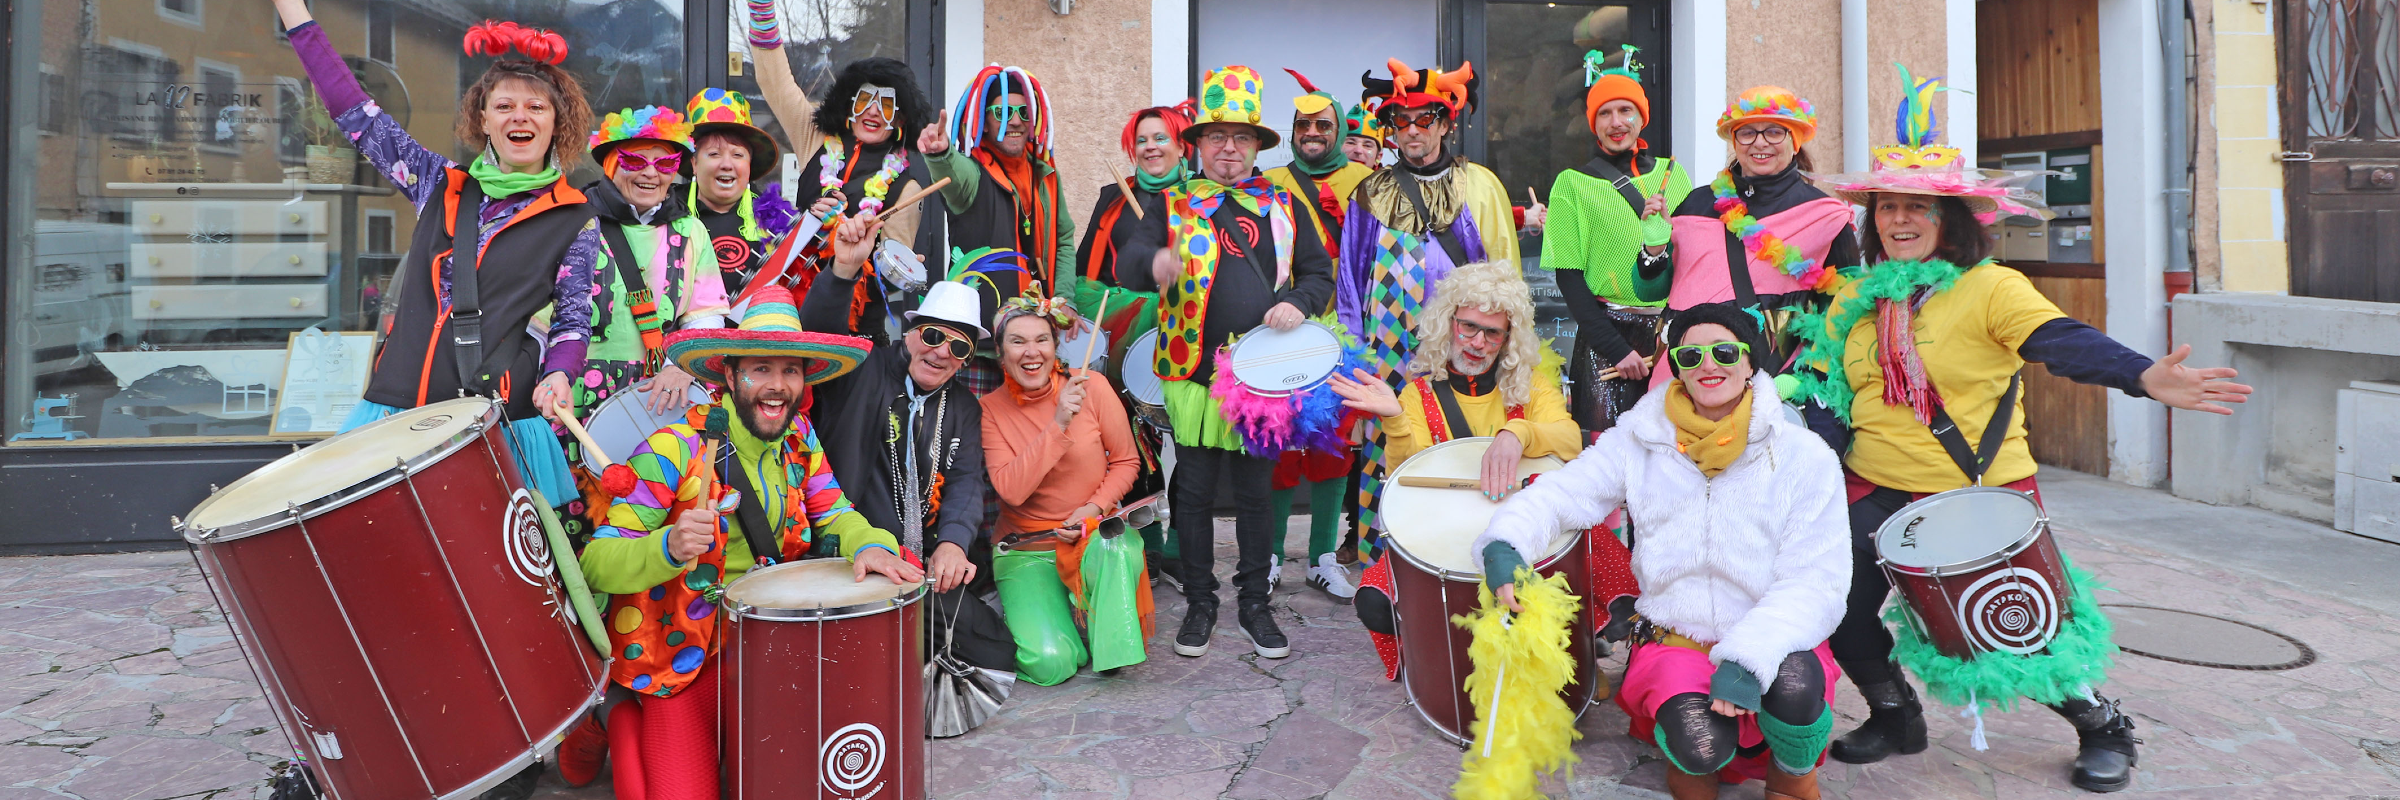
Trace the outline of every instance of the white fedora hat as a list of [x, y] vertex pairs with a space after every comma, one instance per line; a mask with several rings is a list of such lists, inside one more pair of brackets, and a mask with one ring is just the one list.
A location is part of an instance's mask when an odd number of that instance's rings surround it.
[[940, 281], [932, 284], [926, 292], [922, 302], [916, 310], [906, 312], [905, 317], [913, 324], [925, 317], [974, 330], [979, 338], [988, 336], [989, 332], [980, 321], [980, 300], [978, 292], [966, 284], [954, 281]]

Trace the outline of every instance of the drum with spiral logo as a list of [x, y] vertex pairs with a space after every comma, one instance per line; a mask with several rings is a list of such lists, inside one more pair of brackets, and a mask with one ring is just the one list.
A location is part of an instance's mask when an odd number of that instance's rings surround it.
[[406, 410], [294, 452], [217, 491], [179, 523], [247, 658], [255, 668], [270, 707], [330, 797], [357, 800], [471, 798], [516, 774], [558, 743], [605, 689], [606, 665], [574, 626], [574, 606], [559, 583], [552, 560], [574, 558], [550, 548], [538, 496], [524, 487], [503, 431], [501, 406], [483, 398], [463, 398]]
[[897, 584], [877, 573], [854, 581], [852, 565], [840, 559], [811, 559], [752, 570], [727, 588], [725, 598], [730, 615], [720, 663], [712, 671], [718, 683], [724, 796], [731, 799], [786, 798], [917, 800], [927, 797], [921, 599], [927, 595], [927, 583]]
[[2068, 615], [2065, 603], [2070, 591], [2064, 565], [2052, 537], [2046, 515], [2030, 495], [2002, 487], [1976, 486], [1938, 493], [1909, 504], [1888, 518], [1874, 534], [1879, 563], [1908, 605], [1914, 623], [1943, 655], [1964, 659], [1990, 653], [2029, 655], [2045, 651]]

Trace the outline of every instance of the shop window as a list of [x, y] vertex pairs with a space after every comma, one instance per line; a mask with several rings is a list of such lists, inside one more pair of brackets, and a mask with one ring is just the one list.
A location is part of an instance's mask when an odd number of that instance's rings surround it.
[[[110, 31], [114, 37], [32, 39], [42, 51], [9, 73], [13, 90], [42, 98], [14, 128], [57, 133], [21, 142], [41, 168], [10, 170], [7, 197], [35, 207], [10, 209], [7, 262], [0, 302], [0, 439], [12, 447], [160, 442], [183, 436], [210, 442], [322, 436], [354, 406], [363, 374], [344, 348], [369, 347], [418, 220], [415, 207], [360, 156], [322, 104], [280, 30], [260, 16], [245, 29], [217, 26], [205, 37], [156, 22], [161, 16], [196, 25], [204, 0], [98, 0], [35, 7], [46, 30]], [[311, 10], [390, 121], [436, 152], [461, 160], [467, 155], [452, 134], [454, 99], [488, 62], [460, 54], [465, 27], [490, 17], [561, 31], [573, 48], [564, 66], [583, 82], [594, 106], [604, 111], [687, 96], [681, 8], [638, 0], [529, 6], [500, 0], [318, 0]]]
[[[908, 61], [909, 0], [778, 0], [781, 25], [787, 41], [779, 52], [787, 59], [797, 83], [812, 99], [821, 101], [835, 79], [839, 66], [858, 59], [880, 56]], [[759, 124], [784, 141], [790, 141], [786, 122], [767, 104], [758, 84], [755, 65], [745, 63], [741, 75], [730, 78], [729, 87], [751, 97], [753, 115]], [[748, 13], [742, 4], [732, 4], [729, 46], [733, 52], [748, 55]], [[780, 174], [780, 165], [753, 165], [754, 174], [771, 178]], [[813, 154], [787, 154], [787, 159], [796, 165], [798, 157], [817, 157]], [[920, 86], [929, 86], [925, 72], [919, 71]], [[944, 105], [943, 97], [931, 97], [936, 106]]]

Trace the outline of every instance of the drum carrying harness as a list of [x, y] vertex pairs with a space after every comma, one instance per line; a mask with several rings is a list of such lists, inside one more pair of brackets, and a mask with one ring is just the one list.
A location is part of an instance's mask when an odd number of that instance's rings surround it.
[[[599, 227], [611, 261], [616, 264], [624, 290], [625, 303], [631, 312], [644, 350], [644, 356], [641, 377], [646, 378], [656, 375], [663, 364], [666, 325], [659, 315], [656, 299], [635, 258], [635, 252], [624, 233], [622, 224], [604, 221]], [[672, 258], [680, 262], [680, 250]]]
[[2011, 423], [2015, 404], [2021, 387], [2021, 372], [2011, 376], [2009, 387], [2000, 400], [1980, 438], [1980, 445], [1972, 450], [1957, 425], [1940, 404], [1934, 406], [1928, 427], [1972, 485], [1982, 486], [1982, 479], [1996, 458]]
[[[711, 437], [720, 438], [722, 445], [717, 452], [716, 471], [726, 476], [739, 495], [736, 512], [741, 536], [755, 558], [765, 558], [767, 566], [782, 562], [780, 546], [773, 533], [780, 529], [770, 526], [754, 483], [740, 464], [734, 462], [735, 450], [729, 438], [711, 433]], [[812, 532], [809, 549], [800, 557], [804, 560], [840, 556], [838, 537], [816, 536]], [[778, 546], [761, 550], [752, 536], [751, 531], [769, 531], [769, 544]], [[780, 447], [773, 442], [769, 446], [780, 453]]]

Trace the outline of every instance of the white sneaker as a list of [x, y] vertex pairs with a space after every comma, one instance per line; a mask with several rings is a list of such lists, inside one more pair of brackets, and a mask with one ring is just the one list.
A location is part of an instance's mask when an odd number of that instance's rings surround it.
[[1282, 568], [1286, 559], [1279, 556], [1272, 558], [1267, 576], [1268, 590], [1271, 595], [1279, 589]]
[[1308, 585], [1325, 591], [1337, 599], [1347, 602], [1353, 598], [1357, 590], [1345, 568], [1339, 565], [1334, 554], [1329, 553], [1320, 557], [1318, 564], [1309, 568], [1307, 580]]

